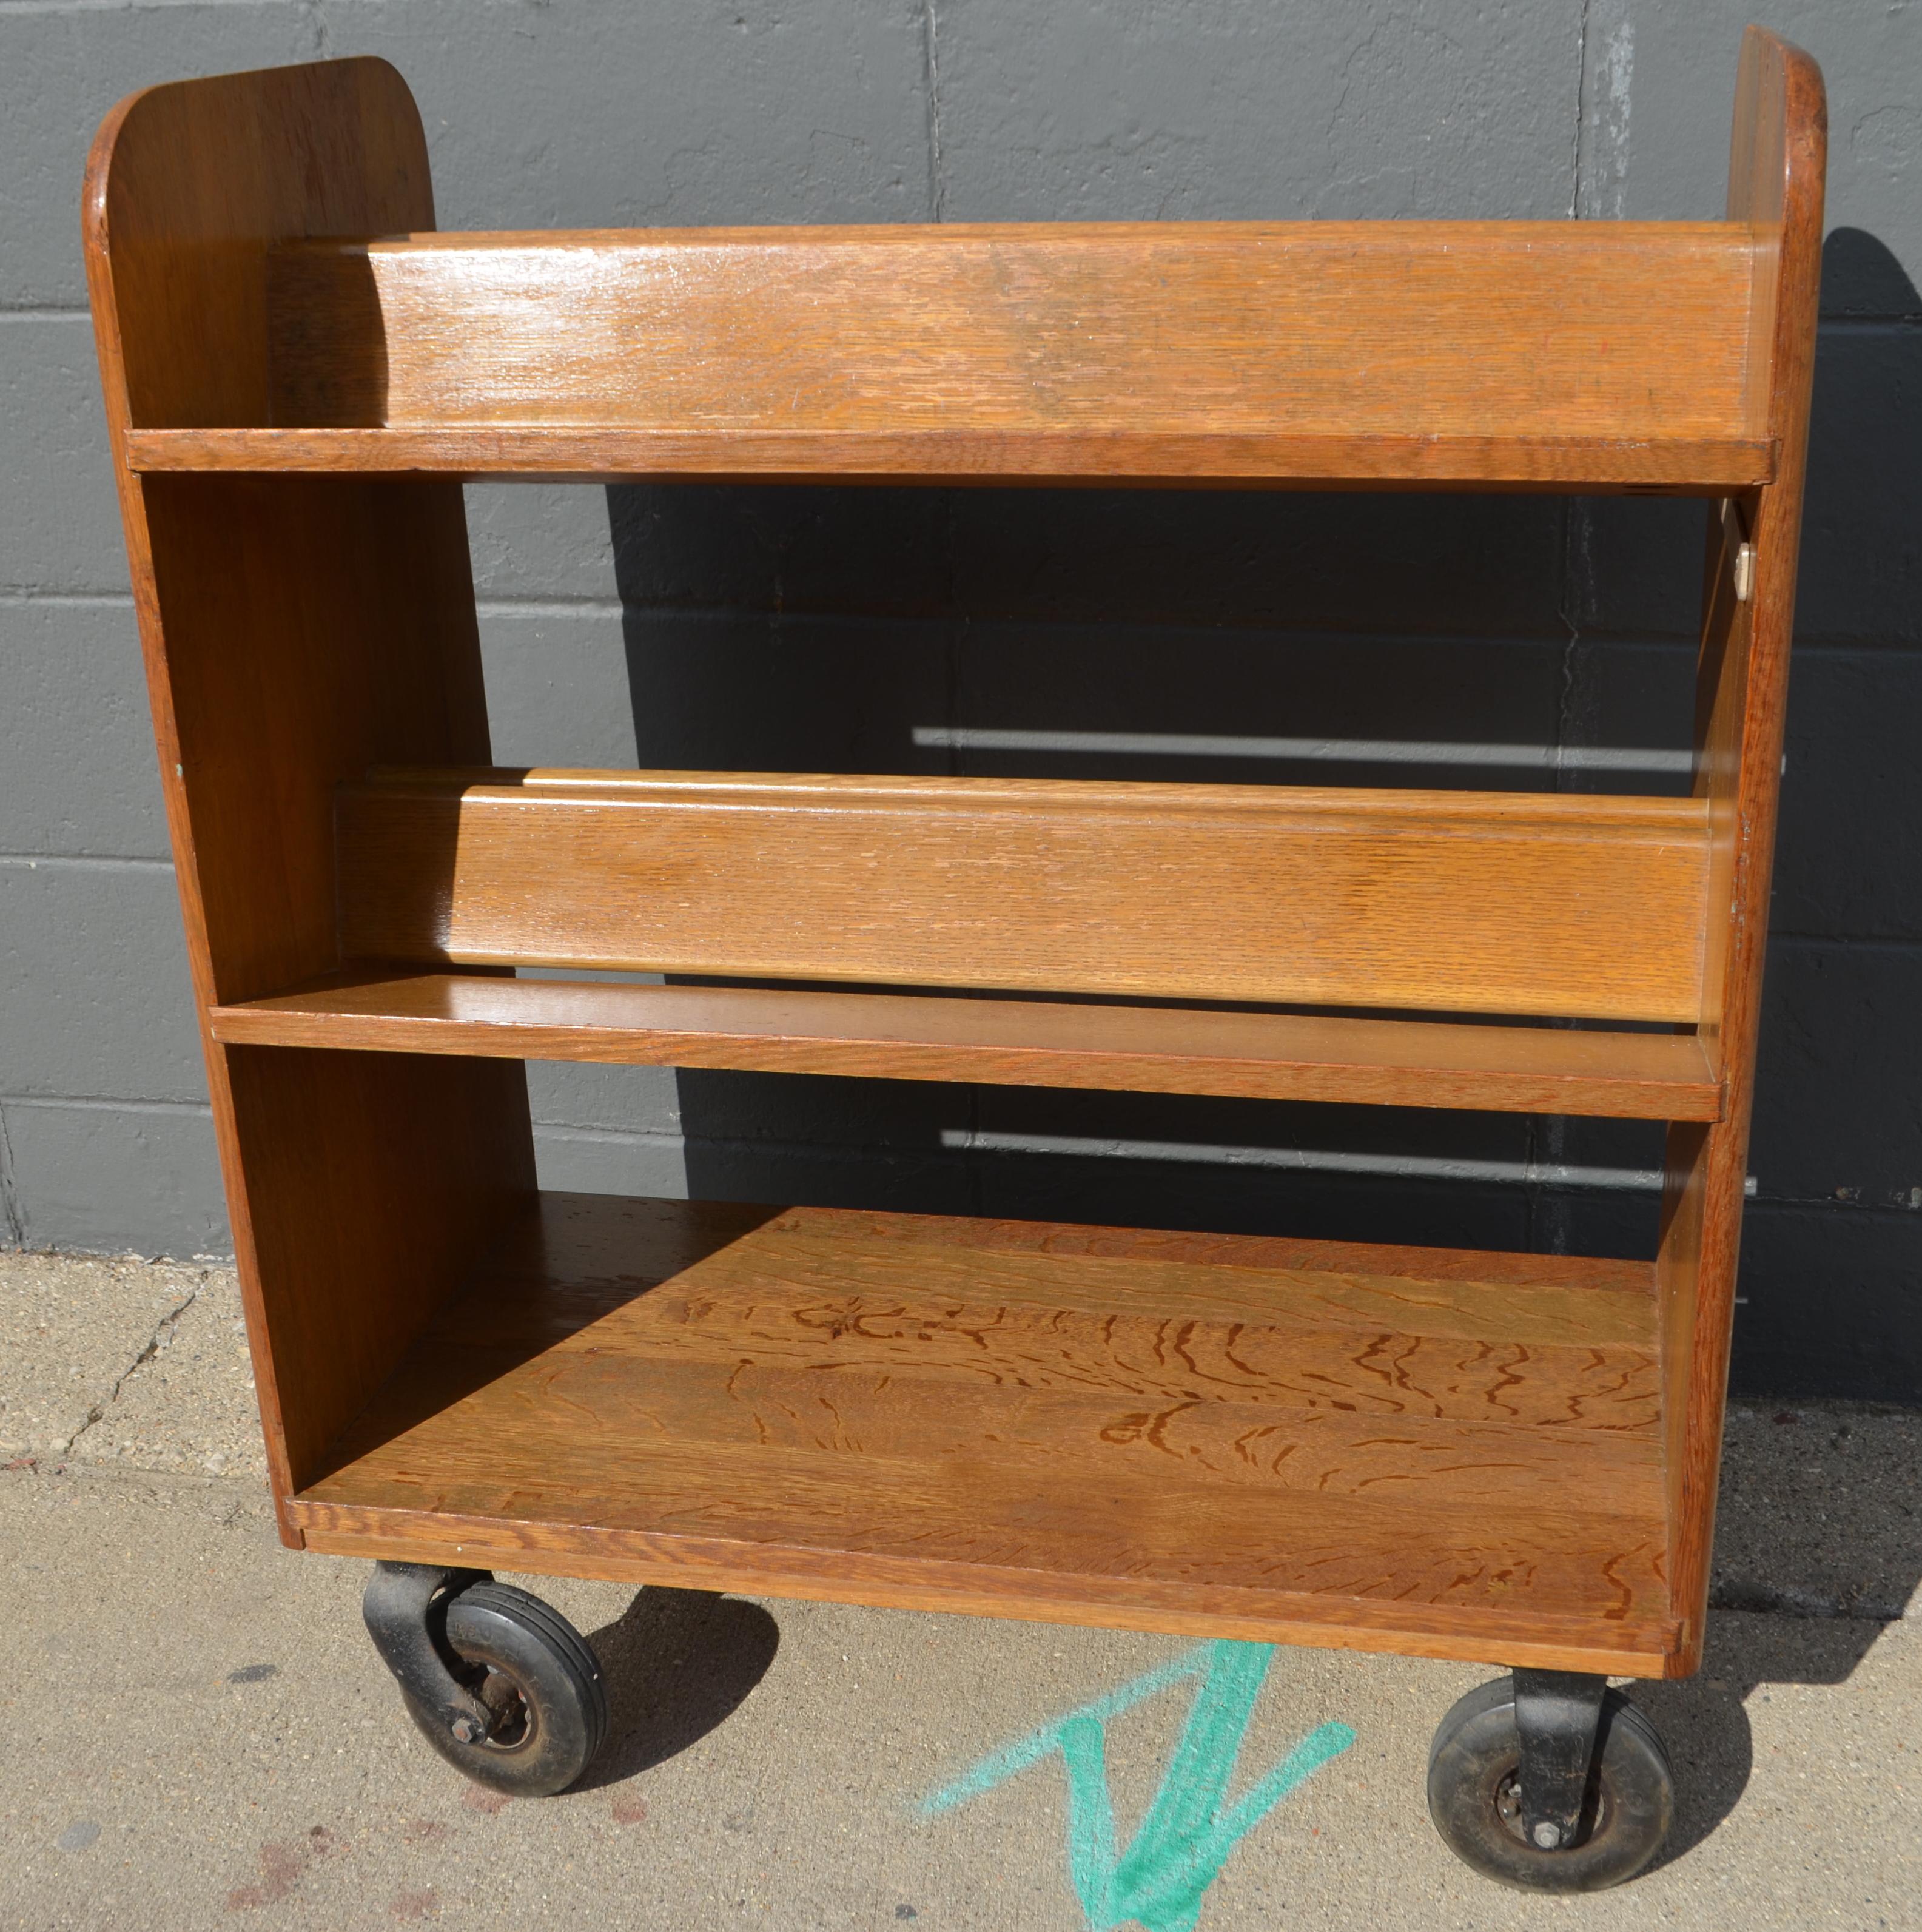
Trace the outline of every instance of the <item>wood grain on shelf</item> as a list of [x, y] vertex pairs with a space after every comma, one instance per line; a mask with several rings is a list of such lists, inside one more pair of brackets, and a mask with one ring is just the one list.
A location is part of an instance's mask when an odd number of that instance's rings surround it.
[[338, 811], [343, 956], [351, 959], [550, 966], [1686, 1022], [1699, 1010], [1708, 844], [1706, 807], [1699, 800], [1558, 794], [709, 773], [391, 772], [343, 789]]
[[1716, 1118], [1720, 1081], [1693, 1035], [1456, 1024], [1297, 1015], [835, 992], [502, 979], [469, 974], [414, 974], [398, 976], [331, 976], [316, 987], [213, 1010], [214, 1036], [231, 1043], [681, 1066], [1673, 1120]]
[[1377, 1648], [1420, 1648], [1436, 1612], [1462, 1630], [1484, 1617], [1508, 1640], [1515, 1615], [1558, 1620], [1582, 1645], [1657, 1670], [1668, 1611], [1656, 1308], [1648, 1264], [1551, 1262], [1536, 1299], [1525, 1257], [1457, 1255], [1444, 1276], [1420, 1252], [816, 1210], [734, 1210], [551, 1196], [441, 1315], [335, 1448], [297, 1505], [319, 1534], [410, 1536], [424, 1514], [567, 1558], [672, 1564], [691, 1583], [717, 1558], [734, 1580], [778, 1592], [828, 1555], [861, 1600], [959, 1591], [1024, 1616], [1069, 1600], [1154, 1623], [1137, 1585], [1215, 1594], [1211, 1616], [1259, 1625], [1278, 1595], [1299, 1599], [1282, 1617], [1357, 1629]]
[[[1516, 1256], [1513, 1268], [1492, 1272], [1483, 1254], [1452, 1256], [1468, 1274], [1433, 1270], [1432, 1250], [1276, 1243], [1255, 1238], [811, 1208], [772, 1216], [754, 1231], [778, 1240], [780, 1278], [790, 1287], [832, 1291], [912, 1278], [930, 1288], [977, 1299], [988, 1289], [1011, 1324], [1075, 1314], [1120, 1320], [1155, 1313], [1172, 1295], [1198, 1318], [1228, 1327], [1262, 1327], [1320, 1335], [1363, 1324], [1418, 1338], [1480, 1344], [1497, 1329], [1518, 1343], [1643, 1353], [1655, 1346], [1651, 1266], [1647, 1262], [1589, 1261], [1585, 1267], [1540, 1270], [1537, 1256]], [[679, 1277], [691, 1294], [706, 1277], [692, 1266]], [[689, 1316], [690, 1333], [709, 1334], [706, 1316]], [[1515, 1288], [1527, 1288], [1527, 1308], [1518, 1307]]]
[[1753, 26], [1743, 40], [1731, 153], [1728, 214], [1756, 234], [1756, 292], [1751, 308], [1751, 418], [1778, 444], [1781, 458], [1775, 479], [1739, 500], [1739, 520], [1756, 553], [1750, 598], [1735, 597], [1723, 520], [1710, 518], [1697, 693], [1697, 794], [1710, 808], [1713, 842], [1703, 1033], [1729, 1078], [1725, 1117], [1712, 1127], [1679, 1124], [1669, 1130], [1658, 1270], [1663, 1294], [1672, 1580], [1684, 1631], [1680, 1668], [1693, 1670], [1703, 1645], [1747, 1170], [1748, 1136], [1770, 897], [1819, 298], [1827, 132], [1825, 90], [1819, 68], [1809, 55]]
[[[1460, 1297], [1505, 1286], [1577, 1290], [1645, 1300], [1653, 1292], [1652, 1264], [1645, 1261], [1380, 1244], [1003, 1220], [985, 1216], [901, 1216], [817, 1208], [809, 1210], [811, 1226], [825, 1231], [847, 1222], [850, 1238], [865, 1246], [881, 1240], [933, 1241], [949, 1249], [1042, 1252], [1054, 1258], [1092, 1256], [1210, 1269], [1217, 1282], [1233, 1282], [1236, 1270], [1344, 1277], [1338, 1289], [1347, 1306], [1363, 1284], [1392, 1277], [1396, 1295], [1404, 1300], [1418, 1294], [1435, 1320], [1437, 1310], [1460, 1305]], [[775, 1217], [778, 1210], [760, 1209], [754, 1227]], [[568, 1235], [571, 1246], [589, 1238], [585, 1227]], [[1424, 1325], [1421, 1332], [1465, 1332]]]
[[412, 236], [293, 242], [270, 267], [271, 412], [217, 424], [145, 416], [131, 455], [142, 469], [366, 469], [535, 475], [1045, 482], [1353, 482], [1566, 488], [1735, 489], [1772, 474], [1773, 448], [1748, 419], [1751, 236], [1740, 224], [1306, 223], [900, 226]]
[[[129, 97], [106, 120], [88, 160], [84, 245], [106, 403], [196, 1003], [248, 999], [336, 963], [332, 814], [334, 786], [373, 759], [486, 758], [488, 741], [461, 494], [451, 482], [133, 476], [124, 464], [130, 422], [263, 421], [267, 407], [266, 261], [271, 244], [316, 231], [430, 227], [434, 218], [421, 127], [403, 82], [384, 62], [358, 60], [162, 86]], [[499, 1220], [531, 1192], [533, 1172], [524, 1082], [517, 1068], [436, 1057], [254, 1054], [207, 1036], [209, 1082], [273, 1484], [283, 1535], [298, 1540], [285, 1498], [386, 1373]]]
[[1743, 223], [1322, 221], [1042, 224], [445, 234], [298, 242], [276, 251], [268, 272], [273, 424], [302, 427], [620, 426], [668, 433], [772, 430], [829, 440], [847, 432], [1134, 433], [1716, 439], [1756, 433], [1746, 413], [1753, 240]]
[[571, 482], [713, 482], [1078, 487], [1370, 488], [1717, 495], [1767, 482], [1774, 473], [1775, 448], [1764, 438], [1304, 435], [1144, 434], [1120, 430], [1013, 436], [1004, 432], [844, 433], [827, 438], [769, 431], [667, 434], [642, 430], [459, 426], [447, 428], [203, 428], [137, 429], [127, 438], [127, 461], [138, 472], [341, 472]]

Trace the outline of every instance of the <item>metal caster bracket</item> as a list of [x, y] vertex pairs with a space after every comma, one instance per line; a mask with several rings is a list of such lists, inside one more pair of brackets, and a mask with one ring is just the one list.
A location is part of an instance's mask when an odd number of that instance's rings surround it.
[[1542, 1851], [1558, 1851], [1573, 1844], [1579, 1829], [1584, 1799], [1594, 1760], [1599, 1719], [1608, 1684], [1606, 1676], [1587, 1673], [1517, 1669], [1513, 1672], [1515, 1714], [1522, 1748], [1518, 1775], [1523, 1834], [1531, 1844]]
[[493, 1580], [489, 1570], [378, 1561], [363, 1595], [363, 1616], [373, 1643], [404, 1691], [439, 1718], [453, 1737], [464, 1744], [486, 1740], [495, 1718], [487, 1706], [461, 1684], [454, 1676], [440, 1640], [445, 1610], [433, 1608], [435, 1598], [445, 1588], [451, 1595], [472, 1584]]

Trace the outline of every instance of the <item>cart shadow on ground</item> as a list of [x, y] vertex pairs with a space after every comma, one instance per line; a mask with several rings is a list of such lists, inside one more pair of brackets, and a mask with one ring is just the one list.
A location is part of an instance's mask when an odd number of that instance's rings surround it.
[[1707, 1654], [1702, 1671], [1693, 1678], [1672, 1682], [1648, 1682], [1631, 1686], [1632, 1700], [1654, 1723], [1678, 1770], [1676, 1822], [1657, 1862], [1657, 1868], [1683, 1858], [1712, 1835], [1738, 1807], [1755, 1767], [1749, 1705], [1780, 1684], [1839, 1685], [1846, 1681], [1885, 1627], [1882, 1624], [1840, 1618], [1796, 1618], [1725, 1612], [1711, 1615]]
[[[760, 1604], [718, 1593], [650, 1586], [638, 1592], [620, 1618], [591, 1632], [589, 1640], [604, 1670], [611, 1705], [610, 1744], [577, 1787], [584, 1792], [622, 1784], [688, 1750], [731, 1718], [772, 1667], [781, 1641], [777, 1618]], [[1677, 1820], [1657, 1868], [1683, 1859], [1708, 1840], [1740, 1805], [1755, 1766], [1749, 1705], [1782, 1684], [1842, 1685], [1887, 1628], [1885, 1623], [1848, 1617], [1801, 1617], [1724, 1609], [1713, 1616], [1704, 1668], [1691, 1680], [1634, 1684], [1631, 1696], [1656, 1724], [1678, 1769]]]
[[648, 1586], [638, 1592], [619, 1619], [590, 1633], [588, 1640], [602, 1667], [610, 1702], [610, 1742], [576, 1788], [584, 1792], [619, 1784], [681, 1754], [726, 1721], [754, 1690], [773, 1663], [781, 1637], [775, 1618], [757, 1604], [716, 1592]]
[[1869, 1403], [1816, 1428], [1801, 1412], [1753, 1405], [1730, 1412], [1704, 1664], [1693, 1679], [1635, 1685], [1631, 1694], [1660, 1730], [1679, 1774], [1678, 1822], [1659, 1862], [1679, 1858], [1711, 1834], [1741, 1802], [1753, 1766], [1750, 1712], [1781, 1686], [1842, 1687], [1852, 1677], [1878, 1642], [1922, 1604], [1922, 1512], [1915, 1506], [1918, 1442], [1912, 1413]]

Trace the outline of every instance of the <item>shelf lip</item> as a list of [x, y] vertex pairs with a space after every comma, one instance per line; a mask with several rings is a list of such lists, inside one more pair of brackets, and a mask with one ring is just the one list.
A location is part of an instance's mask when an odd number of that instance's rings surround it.
[[891, 1608], [916, 1609], [1084, 1627], [1158, 1630], [1166, 1634], [1652, 1678], [1673, 1676], [1683, 1632], [1675, 1618], [1627, 1622], [1524, 1611], [1399, 1606], [1360, 1598], [1174, 1584], [1144, 1578], [1102, 1579], [1097, 1588], [1049, 1571], [864, 1555], [857, 1577], [834, 1552], [799, 1547], [663, 1534], [589, 1524], [539, 1523], [414, 1510], [346, 1506], [304, 1492], [286, 1504], [307, 1550], [321, 1554], [484, 1568]]
[[664, 986], [370, 968], [253, 1001], [214, 1006], [208, 1015], [213, 1038], [224, 1045], [532, 1058], [1495, 1111], [1706, 1122], [1722, 1117], [1723, 1086], [1698, 1036], [1088, 1003], [697, 986]]
[[1294, 486], [1540, 490], [1656, 490], [1714, 496], [1772, 482], [1777, 446], [1772, 438], [1695, 436], [1628, 439], [1569, 435], [1345, 434], [1277, 430], [1163, 431], [1102, 428], [1042, 432], [988, 428], [819, 433], [725, 428], [663, 430], [613, 424], [446, 424], [343, 428], [134, 428], [127, 436], [127, 466], [138, 473], [313, 472], [373, 474], [800, 482], [814, 478], [895, 483], [1170, 487]]
[[1635, 250], [1652, 243], [1694, 250], [1752, 248], [1756, 226], [1738, 219], [1612, 219], [1577, 223], [1570, 218], [1444, 217], [1001, 220], [951, 222], [880, 221], [532, 229], [426, 229], [394, 234], [328, 234], [289, 238], [274, 244], [277, 252], [312, 256], [495, 255], [503, 252], [604, 257], [610, 254], [683, 254], [735, 250], [757, 255], [820, 250], [931, 250], [947, 256], [963, 250], [1075, 248], [1099, 253], [1176, 256], [1201, 248], [1243, 258], [1328, 245], [1392, 255], [1424, 244], [1460, 256], [1492, 245], [1537, 250], [1567, 244], [1598, 255]]
[[1165, 814], [1228, 812], [1241, 820], [1280, 816], [1326, 827], [1359, 818], [1390, 826], [1506, 824], [1552, 831], [1591, 827], [1704, 839], [1713, 826], [1708, 801], [1697, 796], [1618, 794], [959, 776], [529, 767], [376, 766], [340, 790], [350, 800], [376, 794], [534, 806], [559, 804], [712, 804], [748, 808], [782, 806], [903, 812], [1003, 806], [1030, 811], [1081, 808]]

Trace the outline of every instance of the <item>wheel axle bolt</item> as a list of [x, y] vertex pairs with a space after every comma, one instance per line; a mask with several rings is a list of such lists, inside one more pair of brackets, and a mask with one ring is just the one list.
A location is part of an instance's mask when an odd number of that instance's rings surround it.
[[1560, 1846], [1562, 1835], [1560, 1828], [1552, 1822], [1544, 1821], [1537, 1824], [1533, 1829], [1534, 1840], [1537, 1847], [1545, 1850], [1554, 1850]]
[[451, 1726], [452, 1735], [460, 1742], [464, 1744], [472, 1742], [477, 1734], [477, 1728], [470, 1719], [463, 1715], [454, 1719]]

